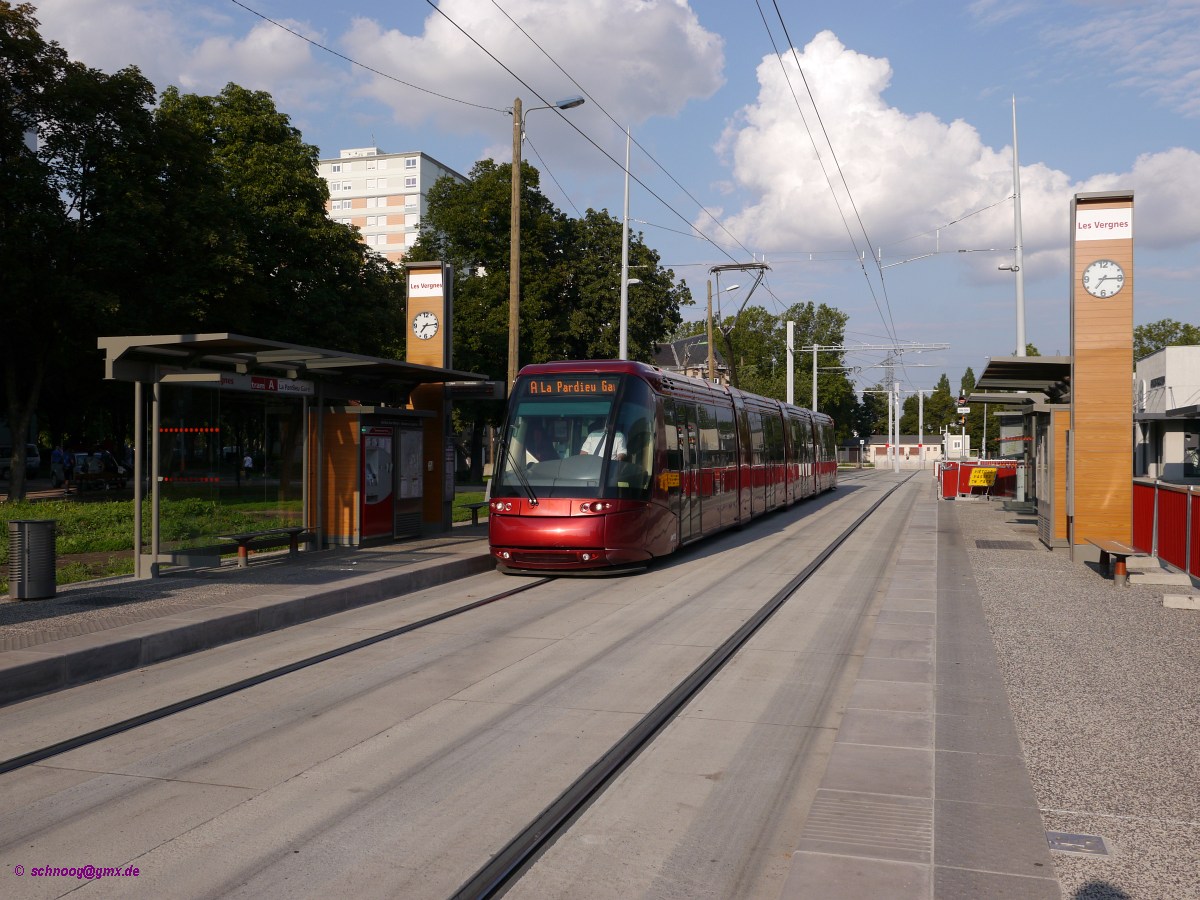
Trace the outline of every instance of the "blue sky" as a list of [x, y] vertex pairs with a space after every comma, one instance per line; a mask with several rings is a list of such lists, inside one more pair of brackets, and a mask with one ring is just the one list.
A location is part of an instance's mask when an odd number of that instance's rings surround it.
[[[44, 35], [59, 41], [74, 58], [108, 71], [134, 63], [157, 85], [213, 94], [229, 81], [268, 92], [325, 157], [343, 148], [376, 145], [389, 152], [423, 151], [465, 174], [479, 158], [511, 159], [511, 106], [518, 95], [527, 109], [580, 93], [591, 99], [570, 112], [535, 111], [527, 118], [526, 158], [543, 170], [543, 191], [572, 216], [591, 206], [622, 215], [624, 126], [634, 133], [630, 217], [699, 301], [684, 317], [699, 318], [710, 265], [766, 260], [772, 270], [750, 301], [775, 312], [796, 301], [826, 302], [851, 314], [846, 343], [950, 343], [950, 350], [905, 355], [905, 387], [928, 389], [944, 371], [954, 387], [967, 365], [981, 373], [986, 357], [1012, 354], [1016, 336], [1014, 275], [996, 267], [1013, 262], [1012, 101], [1015, 95], [1019, 129], [1027, 338], [1045, 354], [1069, 352], [1067, 212], [1076, 191], [1135, 190], [1135, 323], [1171, 318], [1200, 324], [1200, 219], [1193, 198], [1200, 196], [1200, 0], [1142, 2], [905, 2], [814, 5], [787, 0], [442, 0], [422, 0], [35, 0]], [[853, 353], [860, 385], [878, 380], [880, 353]], [[263, 16], [389, 77], [373, 74], [282, 30]], [[724, 311], [741, 303], [745, 289], [725, 294]], [[877, 253], [882, 268], [857, 260], [862, 251]], [[726, 274], [722, 287], [748, 278]], [[687, 235], [695, 224], [710, 240]]]

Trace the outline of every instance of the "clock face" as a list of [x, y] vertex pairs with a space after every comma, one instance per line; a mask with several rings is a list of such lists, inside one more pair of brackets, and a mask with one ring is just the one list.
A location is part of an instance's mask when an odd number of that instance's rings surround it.
[[1106, 259], [1101, 259], [1090, 263], [1083, 272], [1082, 283], [1085, 290], [1094, 297], [1105, 298], [1113, 296], [1121, 290], [1124, 283], [1125, 275], [1120, 265], [1114, 261]]
[[439, 327], [439, 320], [435, 313], [427, 311], [416, 313], [412, 321], [412, 327], [414, 335], [421, 340], [428, 340], [433, 338], [437, 334]]

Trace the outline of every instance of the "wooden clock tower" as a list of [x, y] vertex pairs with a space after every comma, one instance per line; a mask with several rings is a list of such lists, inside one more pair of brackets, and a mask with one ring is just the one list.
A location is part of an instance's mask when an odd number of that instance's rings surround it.
[[1134, 273], [1133, 244], [1133, 192], [1078, 193], [1071, 203], [1071, 334], [1072, 356], [1069, 456], [1068, 539], [1073, 551], [1090, 539], [1132, 542], [1132, 401]]
[[453, 269], [441, 262], [405, 263], [407, 278], [406, 339], [406, 362], [452, 369], [452, 327], [453, 323], [452, 282]]

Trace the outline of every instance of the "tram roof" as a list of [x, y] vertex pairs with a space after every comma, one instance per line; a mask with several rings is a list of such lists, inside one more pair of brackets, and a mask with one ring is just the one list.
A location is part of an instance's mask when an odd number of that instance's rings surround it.
[[152, 382], [163, 380], [164, 370], [171, 372], [176, 382], [202, 384], [223, 373], [261, 376], [318, 382], [326, 398], [404, 404], [412, 390], [420, 384], [486, 380], [484, 375], [228, 333], [114, 336], [97, 338], [97, 347], [105, 352], [105, 377], [114, 380]]
[[[990, 358], [983, 372], [977, 380], [974, 388], [978, 391], [1019, 391], [1040, 393], [1053, 402], [1062, 402], [1070, 395], [1071, 356], [1010, 356]], [[1008, 402], [1023, 402], [1015, 397]]]

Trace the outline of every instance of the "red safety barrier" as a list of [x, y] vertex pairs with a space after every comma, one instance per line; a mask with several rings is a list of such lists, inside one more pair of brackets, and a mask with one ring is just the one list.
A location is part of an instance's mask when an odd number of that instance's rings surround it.
[[1152, 553], [1153, 549], [1156, 489], [1154, 485], [1135, 483], [1133, 487], [1133, 548], [1145, 553]]
[[1157, 534], [1157, 554], [1160, 559], [1182, 570], [1186, 567], [1187, 538], [1188, 534], [1187, 507], [1187, 493], [1176, 490], [1164, 489], [1160, 487], [1158, 495]]
[[[1023, 463], [1010, 460], [975, 460], [973, 461], [949, 462], [944, 461], [939, 464], [939, 475], [941, 482], [941, 498], [952, 499], [962, 496], [1014, 497], [1016, 493], [1017, 472]], [[971, 475], [977, 469], [996, 469], [996, 477], [994, 483], [989, 487], [985, 485], [971, 485]]]
[[941, 495], [943, 499], [954, 499], [957, 495], [958, 489], [959, 467], [958, 463], [948, 462], [943, 462], [939, 464], [939, 469], [941, 480]]

